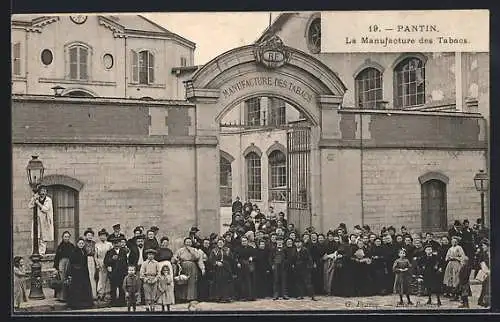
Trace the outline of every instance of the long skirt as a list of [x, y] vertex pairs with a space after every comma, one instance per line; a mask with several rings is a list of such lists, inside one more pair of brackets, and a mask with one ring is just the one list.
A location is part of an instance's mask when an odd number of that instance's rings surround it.
[[95, 277], [96, 275], [96, 267], [94, 258], [90, 256], [87, 257], [87, 262], [89, 274], [89, 278], [91, 286], [92, 292], [92, 296], [94, 300], [97, 298], [97, 285]]
[[89, 276], [88, 269], [80, 267], [78, 268], [72, 267], [72, 278], [68, 294], [68, 304], [70, 308], [91, 308], [93, 305], [92, 293], [91, 289]]
[[453, 260], [454, 261], [449, 261], [446, 267], [444, 275], [443, 283], [447, 286], [453, 288], [457, 288], [459, 284], [459, 274], [461, 266], [460, 262]]
[[[59, 262], [58, 267], [58, 271], [60, 275], [61, 281], [65, 281], [67, 277], [70, 265], [69, 258], [61, 258]], [[57, 291], [56, 294], [57, 299], [64, 302], [67, 301], [68, 293], [68, 285], [64, 282], [60, 290]]]
[[332, 283], [335, 269], [334, 260], [335, 259], [329, 259], [325, 260], [323, 265], [324, 269], [324, 281], [323, 286], [325, 294], [330, 295], [331, 295], [332, 291]]
[[410, 274], [404, 272], [400, 272], [395, 274], [394, 287], [394, 293], [401, 295], [409, 294]]
[[14, 299], [15, 307], [19, 307], [21, 302], [26, 302], [27, 300], [26, 291], [26, 287], [25, 282], [26, 284], [26, 279], [21, 277], [14, 277]]
[[212, 285], [211, 296], [212, 300], [219, 301], [226, 301], [232, 299], [234, 295], [234, 288], [232, 272], [230, 265], [228, 263], [224, 263], [224, 266], [215, 266], [213, 273], [214, 281]]
[[143, 283], [144, 293], [144, 297], [146, 304], [154, 303], [157, 299], [158, 293], [158, 287], [157, 282], [153, 283], [145, 283], [147, 282]]
[[176, 285], [175, 290], [176, 298], [180, 300], [184, 300], [191, 301], [197, 299], [197, 287], [198, 281], [200, 277], [199, 269], [196, 262], [188, 261], [181, 261], [182, 273], [189, 276], [187, 284], [180, 285]]
[[108, 272], [106, 268], [105, 267], [101, 267], [98, 271], [97, 293], [97, 295], [105, 299], [110, 297], [110, 283], [108, 277]]

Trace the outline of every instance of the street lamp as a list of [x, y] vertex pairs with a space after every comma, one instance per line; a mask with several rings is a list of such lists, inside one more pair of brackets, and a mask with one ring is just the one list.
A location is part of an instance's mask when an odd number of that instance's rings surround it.
[[[31, 267], [31, 278], [29, 299], [44, 299], [45, 297], [43, 292], [41, 276], [41, 255], [39, 254], [38, 225], [38, 206], [35, 204], [33, 208], [33, 251], [30, 257], [32, 262]], [[33, 193], [37, 193], [39, 184], [42, 182], [44, 171], [43, 163], [38, 158], [38, 156], [32, 156], [32, 158], [29, 162], [26, 168], [28, 181]]]
[[59, 85], [57, 85], [51, 88], [54, 92], [54, 95], [57, 96], [61, 96], [63, 91], [64, 91], [65, 88]]
[[488, 174], [483, 171], [485, 170], [479, 170], [479, 171], [474, 177], [474, 181], [475, 187], [478, 192], [480, 192], [481, 200], [481, 228], [483, 229], [485, 228], [485, 224], [484, 203], [484, 196], [486, 191], [488, 191]]

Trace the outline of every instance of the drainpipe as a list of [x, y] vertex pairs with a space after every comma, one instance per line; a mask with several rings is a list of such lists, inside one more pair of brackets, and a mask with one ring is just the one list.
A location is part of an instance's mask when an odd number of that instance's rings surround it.
[[127, 46], [127, 38], [128, 37], [124, 36], [124, 45], [125, 49], [124, 62], [124, 98], [127, 98], [127, 88], [128, 84], [127, 79], [127, 71], [128, 67], [127, 62], [127, 57], [128, 53]]
[[26, 80], [25, 86], [26, 94], [30, 94], [29, 90], [29, 79], [28, 52], [28, 42], [29, 38], [28, 31], [25, 31], [25, 46], [24, 44], [25, 57], [24, 68]]
[[364, 182], [363, 178], [364, 174], [363, 167], [363, 160], [364, 156], [363, 145], [363, 115], [364, 114], [360, 113], [360, 144], [360, 184], [361, 206], [361, 226], [365, 225], [364, 220]]
[[196, 140], [198, 136], [197, 133], [197, 120], [198, 108], [198, 104], [195, 104], [194, 122], [195, 126], [195, 131], [194, 136], [195, 134], [194, 151], [194, 156], [195, 178], [195, 226], [198, 226], [198, 197], [199, 193], [198, 188], [198, 162], [197, 149], [197, 145]]

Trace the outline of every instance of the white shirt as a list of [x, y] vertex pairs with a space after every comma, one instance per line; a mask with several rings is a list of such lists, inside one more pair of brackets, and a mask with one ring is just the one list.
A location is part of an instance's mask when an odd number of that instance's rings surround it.
[[138, 247], [139, 255], [138, 261], [138, 265], [142, 265], [144, 261], [143, 258], [143, 247]]

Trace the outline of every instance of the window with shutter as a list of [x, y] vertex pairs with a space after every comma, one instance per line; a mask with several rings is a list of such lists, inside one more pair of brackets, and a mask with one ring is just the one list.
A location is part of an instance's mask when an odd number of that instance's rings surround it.
[[13, 45], [13, 61], [12, 59], [13, 65], [13, 74], [19, 76], [21, 75], [21, 44], [18, 42]]
[[134, 82], [145, 85], [154, 83], [154, 75], [155, 77], [154, 68], [154, 55], [150, 51], [144, 50], [146, 51], [140, 51], [137, 55], [137, 77], [134, 76]]
[[148, 65], [149, 79], [149, 83], [154, 83], [154, 58], [153, 54], [149, 52], [148, 58]]
[[69, 75], [71, 79], [77, 79], [78, 71], [78, 59], [77, 55], [78, 55], [77, 51], [77, 47], [72, 47], [74, 48], [70, 48], [69, 54], [70, 68], [70, 75]]

